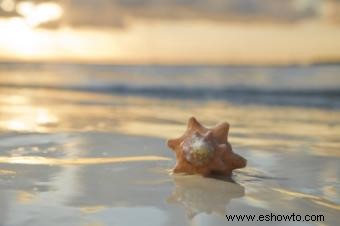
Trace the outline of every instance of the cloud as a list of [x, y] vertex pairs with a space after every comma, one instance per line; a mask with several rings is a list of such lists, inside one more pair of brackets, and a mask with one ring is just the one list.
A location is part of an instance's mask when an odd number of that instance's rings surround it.
[[65, 6], [66, 14], [70, 23], [75, 25], [114, 26], [122, 26], [127, 18], [140, 19], [156, 19], [179, 20], [197, 19], [206, 20], [213, 20], [225, 22], [235, 21], [260, 22], [289, 23], [317, 16], [320, 1], [306, 0], [304, 4], [297, 4], [302, 0], [208, 0], [117, 0], [113, 1], [105, 0], [99, 0], [95, 1], [87, 0], [72, 0]]
[[[104, 27], [121, 28], [127, 26], [127, 21], [142, 19], [155, 20], [211, 20], [223, 22], [272, 23], [295, 23], [304, 20], [313, 19], [319, 17], [323, 5], [327, 2], [333, 2], [337, 3], [340, 1], [330, 0], [231, 0], [134, 0], [60, 0], [55, 2], [62, 6], [64, 12], [62, 18], [56, 22], [51, 23], [53, 28], [57, 25], [67, 25], [77, 27], [81, 26]], [[0, 16], [11, 16], [15, 15], [1, 10]], [[51, 1], [34, 0], [36, 4]]]

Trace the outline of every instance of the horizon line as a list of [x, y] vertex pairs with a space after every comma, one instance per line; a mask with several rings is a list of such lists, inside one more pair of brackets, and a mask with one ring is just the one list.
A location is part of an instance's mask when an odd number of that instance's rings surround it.
[[256, 62], [252, 63], [242, 62], [206, 62], [172, 62], [150, 61], [142, 61], [138, 62], [126, 61], [102, 61], [78, 60], [36, 60], [14, 59], [0, 59], [0, 64], [50, 64], [59, 65], [57, 64], [66, 65], [99, 65], [125, 66], [179, 66], [224, 66], [247, 67], [245, 66], [254, 67], [262, 67], [266, 66], [271, 67], [301, 66], [306, 66], [329, 65], [336, 65], [340, 64], [340, 59], [324, 60], [318, 60], [307, 62], [298, 61], [300, 62], [293, 61], [287, 62]]

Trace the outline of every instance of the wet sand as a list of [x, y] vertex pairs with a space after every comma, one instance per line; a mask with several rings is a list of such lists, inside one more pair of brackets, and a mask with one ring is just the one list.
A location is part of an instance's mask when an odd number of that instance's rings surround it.
[[[189, 225], [193, 223], [199, 225], [227, 225], [225, 214], [299, 214], [304, 215], [312, 213], [324, 215], [326, 220], [323, 224], [336, 225], [339, 211], [337, 187], [331, 186], [338, 183], [333, 170], [339, 170], [338, 159], [327, 157], [320, 157], [292, 154], [270, 154], [263, 152], [241, 151], [249, 160], [249, 165], [246, 169], [235, 171], [232, 181], [213, 178], [203, 178], [199, 176], [173, 175], [168, 170], [175, 164], [172, 154], [164, 145], [164, 140], [155, 138], [99, 132], [51, 134], [14, 134], [2, 136], [1, 150], [20, 151], [21, 161], [13, 161], [13, 157], [2, 157], [0, 165], [1, 205], [1, 225], [155, 225]], [[59, 159], [56, 163], [42, 160]], [[115, 159], [116, 161], [101, 161], [101, 159]], [[39, 161], [33, 161], [32, 156], [38, 157]], [[156, 154], [161, 157], [147, 157]], [[136, 156], [146, 156], [137, 160]], [[237, 224], [255, 224], [241, 222]]]
[[[77, 91], [13, 87], [0, 89], [0, 226], [32, 225], [36, 226], [51, 225], [192, 225], [263, 225], [263, 222], [228, 222], [225, 214], [324, 214], [325, 222], [267, 222], [271, 225], [337, 225], [340, 211], [339, 156], [340, 114], [337, 110], [296, 107], [237, 105], [231, 103], [169, 100], [100, 94]], [[199, 176], [174, 175], [169, 171], [175, 162], [174, 154], [165, 146], [165, 138], [178, 136], [183, 132], [187, 118], [195, 114], [205, 125], [213, 125], [225, 119], [231, 124], [230, 141], [235, 151], [248, 159], [248, 167], [234, 172], [233, 178], [203, 178]]]

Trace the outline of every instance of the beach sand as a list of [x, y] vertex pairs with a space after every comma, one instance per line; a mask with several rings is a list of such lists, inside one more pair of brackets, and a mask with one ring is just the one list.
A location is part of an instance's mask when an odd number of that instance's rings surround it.
[[[275, 214], [324, 215], [325, 222], [266, 222], [270, 225], [337, 225], [340, 212], [339, 156], [340, 112], [332, 109], [284, 106], [242, 105], [217, 101], [205, 101], [166, 99], [120, 95], [38, 87], [3, 87], [0, 91], [0, 226], [80, 225], [84, 226], [123, 225], [263, 225], [263, 222], [228, 222], [226, 214], [247, 214], [258, 215]], [[232, 178], [207, 178], [191, 175], [172, 175], [171, 170], [175, 163], [174, 153], [164, 145], [167, 138], [173, 138], [182, 134], [185, 129], [186, 120], [193, 115], [206, 125], [212, 126], [221, 121], [227, 121], [231, 124], [230, 141], [235, 151], [249, 160], [246, 168], [235, 171]]]

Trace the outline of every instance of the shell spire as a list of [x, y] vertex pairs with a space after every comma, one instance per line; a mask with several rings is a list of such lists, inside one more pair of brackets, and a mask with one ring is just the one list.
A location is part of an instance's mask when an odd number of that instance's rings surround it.
[[172, 170], [176, 173], [200, 174], [205, 175], [216, 174], [231, 175], [233, 169], [246, 167], [246, 159], [233, 152], [232, 148], [228, 141], [228, 136], [230, 125], [227, 123], [222, 123], [212, 128], [206, 128], [200, 124], [196, 118], [192, 117], [188, 120], [186, 132], [180, 137], [176, 139], [172, 139], [168, 140], [167, 145], [175, 152], [177, 161], [174, 169]]

